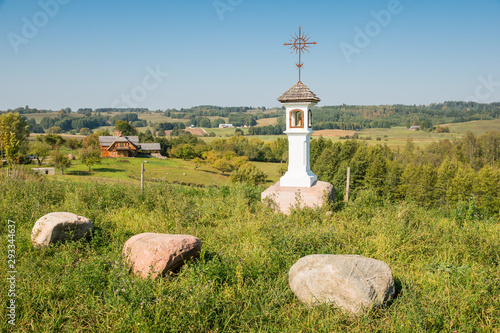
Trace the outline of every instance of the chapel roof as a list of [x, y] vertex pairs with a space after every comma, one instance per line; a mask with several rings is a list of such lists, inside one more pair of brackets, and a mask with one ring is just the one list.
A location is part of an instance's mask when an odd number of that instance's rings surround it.
[[297, 102], [312, 102], [319, 103], [320, 101], [319, 97], [312, 92], [306, 85], [301, 82], [298, 82], [281, 96], [277, 99], [282, 103]]

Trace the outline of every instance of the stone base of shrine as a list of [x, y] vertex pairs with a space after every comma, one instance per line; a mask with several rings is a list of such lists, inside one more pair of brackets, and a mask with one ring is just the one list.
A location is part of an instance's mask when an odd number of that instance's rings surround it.
[[335, 192], [332, 184], [325, 182], [318, 181], [311, 187], [282, 187], [279, 182], [270, 187], [261, 194], [261, 198], [263, 202], [266, 200], [270, 200], [271, 204], [275, 204], [277, 209], [278, 210], [285, 214], [290, 214], [291, 209], [308, 207], [312, 208], [321, 207], [335, 200]]

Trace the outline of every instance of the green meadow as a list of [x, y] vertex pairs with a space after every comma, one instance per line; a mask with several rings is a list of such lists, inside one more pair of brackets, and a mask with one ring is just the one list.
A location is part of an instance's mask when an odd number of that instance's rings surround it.
[[[7, 220], [15, 221], [16, 269], [16, 314], [15, 327], [6, 322], [6, 305], [1, 310], [1, 332], [343, 332], [498, 332], [500, 328], [500, 295], [499, 244], [500, 224], [498, 218], [459, 213], [468, 210], [468, 204], [429, 210], [409, 201], [395, 203], [382, 199], [369, 190], [360, 192], [355, 200], [347, 205], [339, 204], [321, 209], [294, 210], [290, 216], [275, 213], [259, 200], [262, 188], [243, 186], [222, 186], [218, 188], [203, 188], [155, 183], [149, 184], [143, 194], [135, 183], [118, 184], [91, 178], [83, 182], [25, 176], [20, 179], [0, 177], [0, 204], [1, 234], [4, 241], [0, 251], [7, 258]], [[356, 254], [381, 260], [390, 265], [396, 282], [396, 296], [394, 300], [357, 317], [350, 316], [331, 306], [305, 307], [288, 288], [288, 270], [299, 258], [311, 254]], [[176, 274], [153, 280], [143, 280], [130, 274], [122, 258], [123, 243], [132, 236], [144, 232], [194, 235], [201, 239], [203, 245], [200, 257], [188, 263]], [[89, 239], [53, 245], [48, 248], [34, 249], [30, 242], [31, 230], [36, 220], [48, 212], [69, 211], [90, 218], [96, 228]], [[2, 278], [1, 303], [7, 304], [7, 280]]]
[[[229, 174], [223, 174], [219, 171], [206, 164], [196, 168], [195, 163], [191, 161], [185, 161], [181, 159], [171, 159], [139, 158], [121, 159], [103, 158], [100, 164], [95, 165], [91, 168], [91, 172], [88, 172], [88, 167], [79, 160], [72, 161], [70, 168], [64, 170], [64, 175], [61, 174], [61, 170], [58, 168], [55, 176], [48, 176], [49, 178], [63, 181], [80, 182], [98, 181], [111, 182], [124, 182], [137, 185], [140, 184], [141, 174], [141, 164], [144, 164], [144, 178], [146, 183], [160, 182], [173, 183], [182, 183], [207, 186], [214, 185], [230, 185]], [[268, 178], [267, 183], [271, 184], [277, 182], [280, 177], [278, 171], [280, 163], [250, 162], [268, 174]], [[44, 164], [43, 167], [52, 167], [49, 160], [48, 164]], [[31, 165], [26, 169], [38, 167], [37, 165]], [[63, 153], [68, 154], [75, 152], [67, 150]]]

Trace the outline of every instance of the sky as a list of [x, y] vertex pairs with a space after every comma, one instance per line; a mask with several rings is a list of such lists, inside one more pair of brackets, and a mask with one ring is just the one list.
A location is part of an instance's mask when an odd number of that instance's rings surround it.
[[300, 26], [316, 42], [303, 57], [302, 82], [321, 98], [320, 105], [350, 105], [425, 104], [467, 100], [485, 103], [500, 102], [500, 0], [324, 0], [320, 1], [276, 0], [141, 0], [0, 0], [0, 110], [28, 105], [39, 109], [129, 107], [156, 109], [185, 108], [200, 105], [271, 107], [281, 106], [276, 99], [298, 81], [297, 57], [285, 44]]

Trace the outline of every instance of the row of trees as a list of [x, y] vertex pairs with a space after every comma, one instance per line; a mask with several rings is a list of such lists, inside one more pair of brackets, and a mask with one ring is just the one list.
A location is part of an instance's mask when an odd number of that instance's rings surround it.
[[490, 132], [478, 137], [469, 132], [466, 136], [453, 142], [445, 140], [431, 144], [424, 149], [417, 147], [410, 138], [404, 150], [393, 151], [386, 146], [369, 146], [361, 141], [351, 140], [336, 143], [322, 138], [311, 141], [311, 164], [313, 172], [322, 180], [330, 182], [336, 187], [338, 200], [343, 197], [346, 181], [347, 168], [351, 168], [351, 188], [354, 193], [360, 188], [369, 188], [381, 196], [387, 197], [393, 200], [411, 199], [425, 206], [454, 205], [462, 201], [472, 200], [487, 213], [500, 213], [500, 163], [498, 158], [500, 149], [500, 132]]
[[[29, 123], [19, 113], [7, 113], [0, 115], [0, 150], [3, 158], [7, 159], [8, 167], [12, 168], [15, 163], [20, 161], [21, 157], [30, 154], [36, 159], [39, 165], [42, 165], [44, 159], [51, 155], [51, 160], [56, 167], [61, 168], [62, 172], [70, 165], [70, 161], [67, 156], [60, 153], [58, 149], [61, 145], [68, 143], [63, 138], [57, 135], [48, 135], [44, 137], [37, 137], [36, 142], [28, 143], [27, 139], [29, 135]], [[93, 147], [82, 148], [80, 154], [82, 159], [88, 167], [100, 162], [100, 150]], [[76, 148], [82, 144], [76, 140], [69, 142], [70, 145], [74, 144]]]
[[483, 104], [472, 102], [447, 102], [443, 103], [426, 105], [392, 105], [370, 106], [354, 106], [346, 105], [317, 107], [314, 111], [314, 128], [318, 130], [323, 129], [337, 129], [356, 130], [366, 128], [388, 128], [396, 126], [419, 126], [423, 129], [430, 129], [439, 124], [450, 123], [464, 122], [476, 120], [488, 120], [500, 118], [500, 103]]
[[[314, 126], [315, 130], [328, 129], [356, 130], [366, 128], [389, 128], [395, 126], [420, 126], [423, 130], [430, 129], [439, 124], [470, 121], [475, 120], [487, 120], [500, 118], [500, 103], [483, 104], [472, 102], [446, 102], [427, 105], [405, 105], [353, 106], [345, 105], [317, 107], [314, 111]], [[147, 109], [127, 109], [103, 108], [94, 110], [87, 108], [78, 109], [77, 113], [85, 116], [79, 121], [73, 120], [71, 109], [67, 108], [58, 111], [58, 118], [46, 117], [38, 125], [34, 121], [30, 130], [40, 132], [41, 130], [55, 132], [59, 131], [67, 132], [72, 130], [78, 132], [83, 128], [94, 129], [100, 126], [113, 125], [119, 120], [129, 121], [136, 127], [141, 127], [147, 125], [144, 121], [139, 120], [137, 114], [152, 112]], [[174, 119], [187, 119], [197, 127], [214, 128], [225, 122], [222, 117], [230, 118], [228, 122], [238, 126], [255, 126], [258, 119], [270, 117], [283, 117], [283, 110], [277, 110], [273, 112], [266, 111], [265, 107], [258, 108], [256, 113], [254, 108], [246, 107], [221, 107], [208, 105], [195, 107], [187, 109], [169, 109], [164, 112], [160, 110], [156, 111]], [[7, 111], [12, 113], [16, 112], [22, 114], [47, 112], [47, 110], [32, 109], [27, 106]], [[111, 112], [121, 112], [120, 116], [110, 117]], [[220, 117], [213, 120], [207, 117]]]

